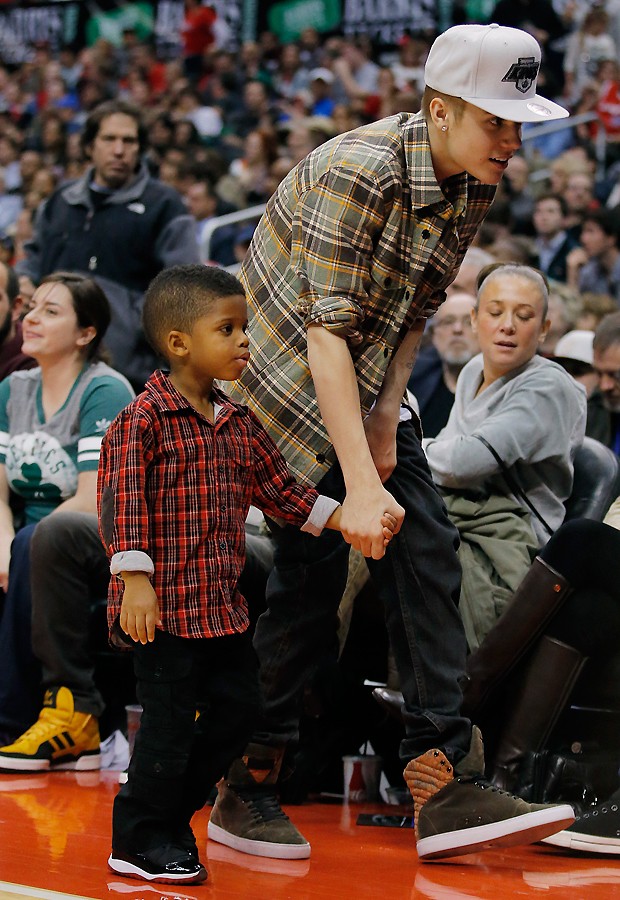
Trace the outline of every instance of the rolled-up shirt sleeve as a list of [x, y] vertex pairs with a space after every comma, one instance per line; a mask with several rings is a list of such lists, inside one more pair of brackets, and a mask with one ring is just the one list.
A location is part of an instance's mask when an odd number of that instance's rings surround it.
[[[146, 468], [153, 454], [150, 431], [142, 419], [125, 410], [114, 421], [103, 439], [98, 481], [99, 524], [101, 537], [110, 559], [115, 559], [115, 569], [123, 553], [139, 551], [143, 563], [150, 557], [149, 532], [149, 512], [146, 500]], [[127, 570], [135, 570], [129, 563], [132, 557], [127, 556], [125, 560]], [[141, 572], [149, 570], [140, 567]]]
[[291, 264], [301, 284], [297, 309], [304, 318], [305, 326], [320, 325], [355, 344], [362, 340], [361, 327], [365, 314], [370, 278], [370, 263], [376, 238], [385, 225], [387, 204], [381, 186], [374, 173], [365, 173], [358, 168], [341, 165], [330, 169], [301, 197], [292, 222]]
[[348, 298], [332, 297], [316, 298], [310, 306], [304, 320], [306, 328], [315, 325], [319, 325], [345, 339], [350, 340], [354, 343], [361, 339], [360, 325], [364, 317], [364, 312], [362, 307]]

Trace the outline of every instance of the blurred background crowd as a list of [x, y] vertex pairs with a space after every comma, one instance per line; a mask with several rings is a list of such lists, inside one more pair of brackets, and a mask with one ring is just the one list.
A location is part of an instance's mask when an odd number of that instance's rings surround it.
[[[194, 220], [203, 260], [232, 267], [242, 259], [252, 234], [252, 221], [219, 229], [207, 237], [206, 225], [213, 217], [265, 203], [283, 176], [314, 147], [339, 133], [396, 112], [419, 110], [425, 57], [434, 35], [423, 18], [418, 29], [414, 20], [393, 43], [378, 43], [369, 33], [350, 36], [306, 26], [295, 39], [283, 42], [275, 31], [261, 31], [256, 39], [237, 42], [216, 8], [185, 0], [174, 45], [142, 37], [138, 27], [122, 28], [113, 40], [101, 36], [85, 47], [33, 40], [21, 62], [0, 66], [0, 252], [2, 260], [13, 264], [22, 259], [38, 208], [59, 184], [82, 175], [88, 166], [79, 135], [87, 116], [102, 100], [124, 98], [142, 109], [148, 129], [146, 160], [152, 174], [179, 192]], [[575, 324], [583, 304], [582, 291], [600, 296], [585, 299], [589, 311], [608, 312], [620, 298], [616, 217], [611, 217], [601, 277], [584, 284], [583, 267], [602, 251], [592, 236], [581, 235], [585, 212], [614, 207], [620, 202], [620, 73], [620, 2], [566, 2], [562, 0], [499, 0], [498, 4], [450, 3], [448, 23], [487, 20], [531, 30], [544, 49], [540, 89], [568, 107], [576, 118], [548, 129], [525, 129], [523, 150], [513, 160], [477, 243], [496, 258], [532, 262], [565, 287], [555, 313], [551, 339]], [[447, 4], [436, 4], [444, 18]]]

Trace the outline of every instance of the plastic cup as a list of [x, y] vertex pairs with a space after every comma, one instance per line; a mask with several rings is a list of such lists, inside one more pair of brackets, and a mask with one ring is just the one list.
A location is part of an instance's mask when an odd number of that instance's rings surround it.
[[349, 755], [343, 757], [344, 791], [344, 801], [350, 803], [377, 802], [380, 798], [379, 787], [382, 768], [382, 758], [376, 755]]

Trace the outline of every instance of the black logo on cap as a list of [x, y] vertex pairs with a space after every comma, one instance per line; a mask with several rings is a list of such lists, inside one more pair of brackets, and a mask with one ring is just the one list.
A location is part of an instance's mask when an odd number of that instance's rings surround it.
[[540, 62], [534, 57], [524, 57], [518, 59], [518, 63], [513, 63], [508, 71], [501, 81], [506, 82], [514, 82], [517, 90], [525, 94], [536, 80], [540, 66]]

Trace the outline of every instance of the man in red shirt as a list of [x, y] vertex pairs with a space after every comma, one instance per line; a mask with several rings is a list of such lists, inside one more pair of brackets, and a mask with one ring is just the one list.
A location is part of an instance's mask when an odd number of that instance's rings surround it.
[[184, 69], [186, 76], [193, 81], [198, 81], [202, 71], [203, 53], [214, 44], [213, 26], [216, 20], [215, 10], [210, 6], [203, 6], [200, 0], [184, 0], [184, 17], [181, 29], [181, 37], [183, 45]]

